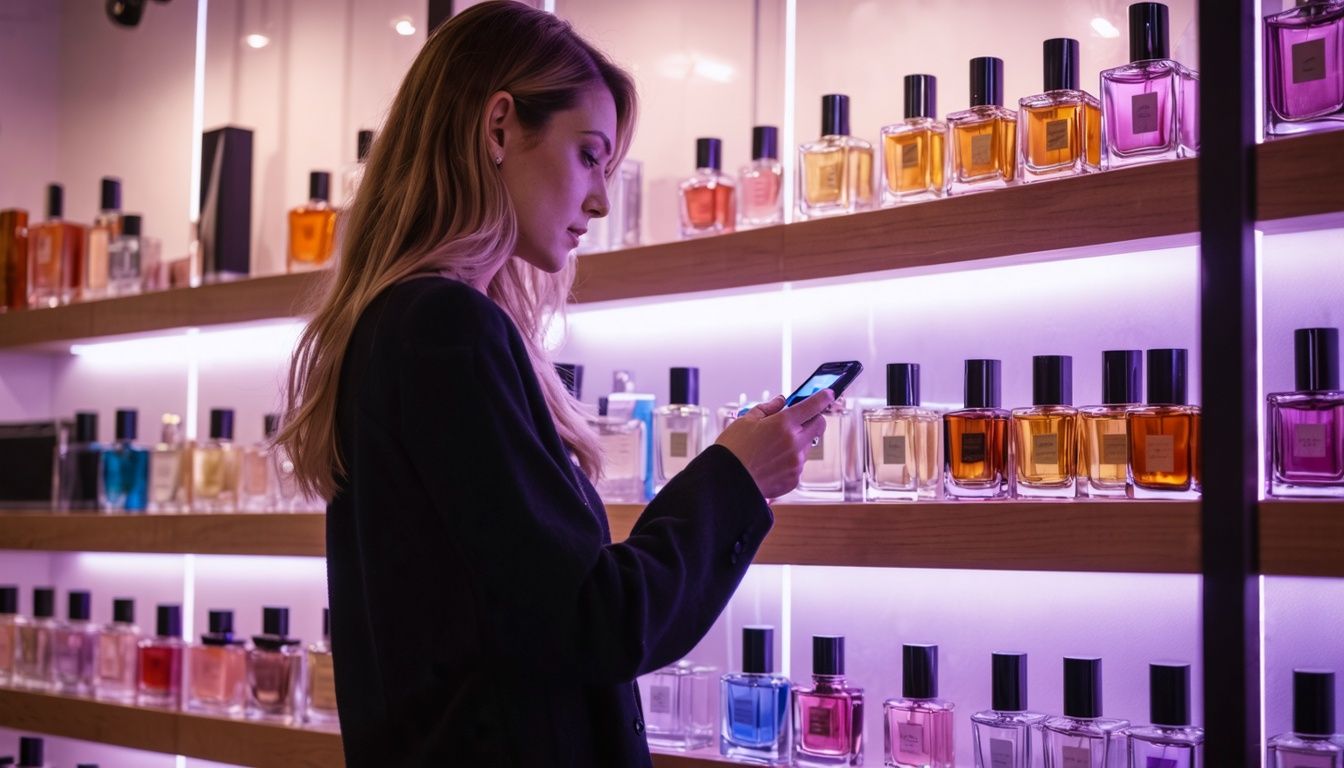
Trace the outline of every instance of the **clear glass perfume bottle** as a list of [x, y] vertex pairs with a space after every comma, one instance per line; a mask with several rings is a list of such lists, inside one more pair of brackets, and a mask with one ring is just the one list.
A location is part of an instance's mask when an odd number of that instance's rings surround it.
[[721, 172], [722, 144], [719, 138], [697, 138], [696, 143], [696, 170], [694, 175], [681, 182], [679, 189], [680, 201], [680, 234], [684, 238], [733, 232], [736, 222], [735, 195], [735, 184], [732, 178]]
[[67, 621], [59, 623], [53, 633], [53, 662], [58, 689], [63, 693], [79, 695], [89, 695], [93, 689], [95, 673], [95, 657], [99, 627], [90, 621], [91, 607], [91, 596], [88, 591], [72, 590], [68, 593], [68, 608]]
[[1295, 669], [1293, 675], [1293, 732], [1278, 735], [1268, 740], [1266, 768], [1344, 768], [1344, 735], [1335, 733], [1335, 675], [1333, 671]]
[[607, 185], [609, 207], [608, 216], [589, 220], [589, 230], [581, 236], [577, 252], [581, 254], [639, 246], [641, 241], [642, 189], [642, 162], [627, 157], [610, 176]]
[[752, 162], [740, 168], [738, 176], [740, 199], [738, 225], [743, 228], [751, 228], [783, 223], [783, 167], [779, 160], [778, 145], [778, 128], [774, 126], [755, 126], [753, 130], [752, 147]]
[[1033, 407], [1012, 410], [1016, 476], [1016, 496], [1023, 498], [1071, 498], [1076, 496], [1078, 411], [1072, 407], [1072, 357], [1063, 355], [1033, 356]]
[[1183, 349], [1149, 349], [1147, 353], [1147, 405], [1130, 409], [1126, 415], [1130, 444], [1128, 495], [1132, 498], [1194, 498], [1199, 496], [1198, 475], [1199, 455], [1197, 445], [1200, 409], [1187, 404], [1187, 351]]
[[1011, 494], [1011, 476], [1009, 438], [1010, 412], [1000, 408], [1001, 361], [990, 359], [972, 359], [965, 362], [964, 409], [944, 414], [944, 482], [946, 496], [958, 499], [987, 499], [1008, 498]]
[[850, 135], [849, 96], [842, 94], [827, 94], [822, 97], [822, 135], [820, 139], [800, 146], [798, 168], [798, 216], [804, 219], [834, 214], [845, 214], [872, 208], [875, 203], [875, 180], [874, 151], [870, 143]]
[[652, 499], [655, 487], [655, 455], [656, 451], [654, 423], [654, 414], [656, 407], [656, 400], [654, 394], [635, 392], [636, 386], [631, 371], [617, 370], [613, 374], [612, 392], [608, 395], [608, 415], [613, 418], [634, 419], [644, 422], [644, 462], [645, 472], [641, 500]]
[[852, 439], [851, 412], [842, 397], [834, 402], [822, 415], [825, 425], [824, 432], [814, 445], [809, 446], [804, 456], [804, 464], [797, 491], [800, 497], [823, 500], [844, 501], [845, 471], [849, 464]]
[[28, 283], [28, 304], [32, 307], [53, 307], [68, 303], [78, 298], [82, 280], [85, 231], [83, 227], [63, 220], [63, 186], [51, 183], [47, 189], [46, 221], [29, 226]]
[[19, 624], [28, 623], [26, 619], [18, 614], [18, 587], [14, 585], [0, 586], [0, 686], [15, 685], [15, 661]]
[[936, 645], [905, 644], [902, 650], [903, 676], [901, 698], [888, 699], [884, 704], [884, 751], [885, 765], [897, 768], [955, 768], [953, 729], [954, 703], [938, 698], [938, 653]]
[[100, 211], [88, 231], [87, 244], [84, 253], [82, 299], [87, 300], [101, 298], [108, 295], [111, 270], [111, 248], [123, 232], [124, 222], [121, 212], [121, 181], [114, 177], [103, 177], [100, 186]]
[[1307, 328], [1295, 330], [1296, 392], [1268, 394], [1266, 425], [1269, 443], [1268, 494], [1272, 496], [1344, 498], [1344, 393], [1340, 387], [1339, 334], [1336, 328]]
[[144, 246], [146, 238], [142, 237], [143, 219], [139, 214], [129, 214], [122, 218], [121, 232], [110, 243], [108, 251], [108, 294], [114, 296], [120, 296], [136, 294], [141, 292], [144, 280]]
[[791, 683], [787, 677], [775, 673], [774, 654], [774, 628], [767, 626], [745, 626], [742, 633], [742, 672], [723, 675], [720, 685], [720, 702], [721, 722], [719, 744], [720, 754], [731, 759], [767, 765], [788, 765], [791, 757], [789, 708]]
[[792, 693], [793, 765], [809, 768], [829, 768], [833, 766], [858, 766], [863, 764], [863, 689], [851, 686], [845, 677], [844, 640], [843, 636], [813, 636], [812, 641], [813, 673], [811, 686], [795, 686]]
[[338, 721], [338, 714], [333, 661], [330, 637], [330, 610], [324, 607], [322, 617], [322, 640], [309, 645], [307, 651], [308, 674], [307, 679], [307, 707], [305, 721], [311, 724], [335, 725]]
[[149, 456], [149, 487], [148, 510], [153, 513], [174, 513], [187, 511], [190, 505], [190, 493], [192, 482], [190, 453], [181, 436], [180, 418], [177, 414], [165, 413], [162, 418], [160, 441], [151, 450]]
[[1117, 750], [1121, 749], [1124, 730], [1128, 725], [1128, 721], [1103, 717], [1102, 694], [1101, 659], [1066, 657], [1064, 661], [1064, 716], [1048, 717], [1043, 724], [1044, 768], [1111, 768], [1117, 761]]
[[288, 636], [289, 620], [288, 607], [264, 607], [263, 612], [263, 634], [253, 636], [253, 647], [247, 651], [247, 713], [250, 718], [293, 724], [303, 709], [301, 704], [304, 657], [301, 640]]
[[335, 251], [336, 210], [330, 205], [330, 173], [325, 171], [311, 171], [309, 181], [309, 202], [289, 211], [289, 236], [288, 271], [292, 273], [318, 269], [328, 265]]
[[1031, 182], [1060, 176], [1099, 171], [1101, 162], [1101, 110], [1099, 100], [1079, 88], [1079, 42], [1069, 38], [1055, 38], [1044, 41], [1044, 93], [1019, 100], [1018, 124], [1022, 181]]
[[598, 415], [589, 422], [596, 432], [604, 457], [603, 474], [595, 487], [605, 501], [623, 503], [638, 503], [644, 499], [644, 482], [646, 475], [646, 424], [642, 419], [610, 415], [609, 397], [600, 397], [598, 403]]
[[1102, 388], [1102, 405], [1079, 408], [1082, 451], [1079, 471], [1080, 495], [1099, 498], [1104, 497], [1117, 498], [1126, 496], [1129, 449], [1127, 412], [1142, 403], [1142, 352], [1138, 350], [1109, 350], [1103, 352]]
[[946, 194], [947, 164], [946, 142], [948, 125], [936, 119], [936, 79], [933, 75], [915, 74], [904, 76], [904, 122], [885, 126], [881, 130], [882, 166], [882, 204], [886, 206], [940, 197]]
[[138, 412], [133, 409], [118, 409], [116, 413], [115, 442], [102, 453], [100, 471], [100, 506], [104, 512], [144, 512], [148, 503], [149, 451], [135, 442], [137, 435]]
[[670, 389], [669, 404], [654, 410], [654, 431], [657, 443], [656, 462], [656, 486], [660, 489], [695, 458], [704, 449], [708, 427], [709, 411], [699, 405], [699, 369], [695, 367], [673, 367], [670, 372]]
[[49, 587], [39, 587], [33, 589], [33, 615], [28, 621], [17, 623], [17, 638], [14, 660], [14, 680], [20, 687], [42, 691], [55, 690], [55, 678], [52, 664], [53, 658], [54, 633], [59, 624], [54, 617], [55, 590]]
[[1344, 4], [1334, 0], [1299, 2], [1297, 6], [1266, 17], [1264, 23], [1266, 134], [1286, 135], [1324, 128], [1338, 128], [1344, 120]]
[[127, 703], [133, 702], [136, 696], [138, 664], [138, 645], [141, 638], [140, 628], [135, 624], [134, 601], [129, 598], [116, 598], [113, 602], [113, 622], [102, 629], [98, 637], [96, 661], [95, 694], [99, 699]]
[[970, 61], [970, 109], [948, 115], [951, 147], [950, 194], [957, 194], [1004, 187], [1016, 182], [1018, 174], [1017, 127], [1017, 112], [1003, 107], [1003, 60], [993, 57], [976, 57]]
[[1168, 8], [1162, 3], [1140, 2], [1129, 5], [1130, 64], [1102, 71], [1101, 78], [1107, 168], [1111, 168], [1148, 162], [1195, 156], [1198, 150], [1198, 123], [1197, 72], [1169, 58]]
[[275, 461], [273, 442], [279, 426], [279, 415], [272, 413], [264, 416], [264, 438], [259, 442], [243, 449], [240, 456], [239, 503], [242, 510], [249, 512], [267, 512], [277, 507], [278, 494], [277, 481], [277, 465]]
[[1204, 730], [1190, 725], [1190, 668], [1189, 664], [1155, 663], [1150, 665], [1150, 713], [1151, 725], [1128, 729], [1128, 768], [1204, 768], [1203, 754]]
[[865, 440], [864, 462], [865, 500], [873, 501], [888, 500], [930, 500], [936, 498], [941, 478], [939, 429], [942, 420], [936, 412], [920, 407], [920, 369], [918, 364], [908, 363], [887, 364], [887, 407], [863, 413]]
[[175, 709], [180, 707], [183, 660], [186, 644], [182, 638], [181, 606], [174, 604], [159, 604], [156, 613], [156, 635], [141, 640], [138, 645], [138, 658], [139, 678], [136, 701], [139, 706], [165, 707]]
[[356, 162], [342, 171], [342, 206], [346, 208], [353, 206], [363, 179], [368, 158], [374, 137], [374, 131], [365, 129], [360, 129], [357, 134], [357, 143]]
[[243, 713], [246, 699], [246, 655], [245, 643], [233, 635], [233, 612], [229, 610], [211, 610], [208, 614], [209, 631], [201, 635], [201, 641], [187, 649], [186, 709], [190, 710], [237, 717]]
[[98, 442], [98, 414], [94, 412], [76, 412], [74, 437], [61, 452], [58, 489], [59, 507], [64, 510], [81, 511], [98, 510], [99, 504], [100, 470], [105, 447]]
[[992, 654], [992, 700], [991, 709], [972, 714], [972, 721], [975, 768], [1034, 768], [1040, 762], [1040, 726], [1046, 715], [1028, 711], [1027, 654], [996, 652]]
[[716, 677], [714, 668], [695, 664], [686, 659], [638, 679], [641, 700], [644, 709], [646, 734], [649, 745], [678, 750], [692, 750], [711, 745], [715, 736], [716, 718], [713, 712], [712, 680]]
[[199, 512], [235, 512], [237, 507], [238, 451], [233, 442], [234, 413], [232, 409], [215, 408], [210, 411], [210, 439], [196, 446], [192, 452], [193, 476], [192, 510]]

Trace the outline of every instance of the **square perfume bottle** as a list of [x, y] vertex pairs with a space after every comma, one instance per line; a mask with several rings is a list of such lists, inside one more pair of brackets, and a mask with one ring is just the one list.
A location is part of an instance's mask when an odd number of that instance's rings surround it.
[[694, 175], [681, 182], [679, 189], [680, 203], [679, 214], [681, 237], [686, 238], [732, 232], [736, 226], [735, 185], [733, 179], [722, 173], [722, 141], [717, 138], [697, 138], [696, 143], [696, 169]]
[[613, 374], [612, 390], [608, 397], [608, 415], [613, 418], [621, 418], [627, 420], [638, 420], [644, 422], [644, 471], [643, 484], [639, 500], [651, 499], [654, 495], [656, 467], [655, 420], [656, 399], [653, 394], [645, 392], [637, 392], [632, 372], [625, 370], [616, 370]]
[[252, 636], [253, 643], [246, 656], [246, 713], [249, 718], [291, 724], [299, 722], [304, 708], [302, 701], [304, 669], [304, 655], [300, 639], [288, 636], [289, 622], [288, 607], [263, 607], [263, 633]]
[[1268, 394], [1266, 426], [1268, 443], [1268, 495], [1280, 497], [1344, 498], [1344, 392], [1340, 388], [1339, 334], [1336, 328], [1305, 328], [1294, 332], [1295, 349], [1296, 392]]
[[138, 706], [152, 706], [176, 709], [180, 706], [183, 660], [186, 645], [182, 638], [181, 606], [174, 604], [162, 604], [157, 606], [155, 636], [140, 640], [138, 661], [139, 675], [137, 702]]
[[307, 706], [304, 720], [309, 724], [334, 725], [339, 721], [335, 685], [334, 664], [330, 636], [330, 610], [324, 607], [322, 614], [322, 637], [320, 641], [310, 644], [307, 649], [308, 674], [306, 680], [306, 694]]
[[68, 605], [67, 620], [56, 627], [53, 636], [53, 663], [58, 690], [63, 693], [85, 696], [92, 693], [96, 668], [95, 664], [99, 627], [90, 621], [91, 607], [91, 594], [86, 590], [71, 590], [68, 594]]
[[774, 628], [766, 626], [746, 626], [742, 632], [742, 672], [724, 675], [720, 683], [720, 726], [719, 744], [720, 754], [731, 759], [765, 765], [787, 765], [790, 760], [790, 724], [789, 707], [791, 684], [788, 678], [775, 672], [774, 655]]
[[642, 162], [626, 157], [608, 179], [607, 186], [609, 209], [607, 216], [590, 219], [589, 228], [580, 238], [577, 250], [579, 254], [607, 251], [638, 246], [641, 242], [642, 178]]
[[912, 363], [893, 363], [886, 366], [887, 407], [863, 412], [864, 440], [864, 499], [871, 501], [896, 500], [915, 501], [936, 499], [941, 478], [941, 463], [939, 459], [941, 417], [931, 410], [920, 407], [920, 366]]
[[1112, 768], [1118, 761], [1118, 750], [1123, 748], [1124, 729], [1129, 725], [1125, 720], [1103, 717], [1101, 659], [1066, 657], [1064, 661], [1064, 715], [1045, 719], [1043, 727], [1044, 768]]
[[192, 460], [188, 446], [184, 442], [181, 435], [181, 418], [178, 414], [166, 413], [162, 416], [160, 440], [149, 452], [149, 488], [148, 511], [152, 513], [174, 513], [187, 511], [190, 506], [190, 495], [192, 488]]
[[140, 294], [144, 286], [144, 277], [150, 270], [146, 269], [157, 260], [157, 255], [150, 252], [159, 247], [155, 239], [143, 236], [143, 216], [136, 214], [129, 214], [121, 218], [122, 228], [120, 234], [113, 239], [108, 247], [107, 282], [107, 293], [113, 296]]
[[991, 674], [992, 692], [991, 709], [972, 714], [972, 722], [975, 768], [1035, 768], [1041, 759], [1040, 726], [1046, 716], [1028, 710], [1028, 697], [1027, 654], [996, 652], [992, 654]]
[[99, 484], [100, 506], [104, 512], [144, 512], [148, 504], [149, 467], [149, 451], [135, 442], [137, 437], [138, 412], [133, 409], [118, 409], [116, 413], [115, 442], [102, 453]]
[[1101, 107], [1097, 98], [1080, 89], [1079, 70], [1079, 41], [1068, 38], [1054, 38], [1044, 41], [1044, 93], [1019, 100], [1018, 127], [1022, 181], [1026, 182], [1099, 171], [1101, 162]]
[[850, 464], [851, 438], [851, 413], [842, 397], [833, 403], [821, 416], [825, 425], [824, 431], [814, 444], [809, 446], [804, 455], [804, 463], [797, 491], [800, 497], [817, 500], [844, 501], [846, 467]]
[[1095, 498], [1121, 498], [1127, 496], [1129, 449], [1127, 412], [1142, 404], [1142, 352], [1138, 350], [1109, 350], [1103, 352], [1102, 389], [1102, 405], [1080, 408], [1081, 452], [1079, 472], [1080, 495]]
[[813, 636], [812, 641], [813, 676], [811, 686], [796, 686], [792, 693], [793, 765], [808, 768], [830, 768], [834, 766], [858, 766], [863, 764], [863, 689], [851, 685], [845, 677], [844, 636]]
[[98, 412], [76, 412], [74, 434], [68, 445], [62, 447], [59, 458], [58, 477], [58, 505], [61, 510], [86, 511], [97, 510], [99, 506], [102, 463], [105, 446], [98, 442]]
[[778, 141], [778, 128], [774, 126], [754, 126], [752, 136], [752, 161], [740, 169], [738, 176], [738, 185], [740, 201], [738, 208], [738, 225], [743, 228], [752, 228], [783, 223], [783, 167], [779, 160]]
[[1296, 6], [1264, 18], [1264, 85], [1266, 112], [1265, 132], [1270, 135], [1287, 135], [1314, 130], [1344, 127], [1344, 4], [1335, 0], [1317, 0], [1313, 2], [1299, 2]]
[[706, 446], [709, 423], [709, 411], [699, 405], [699, 369], [695, 367], [675, 367], [670, 370], [670, 388], [669, 403], [654, 410], [654, 431], [656, 443], [656, 488], [661, 489], [673, 477], [686, 467]]
[[948, 127], [946, 123], [937, 120], [936, 103], [936, 78], [925, 73], [904, 76], [904, 121], [881, 128], [882, 175], [882, 204], [886, 206], [940, 197], [946, 194], [947, 164], [946, 146]]
[[79, 297], [83, 278], [83, 255], [86, 239], [84, 227], [63, 220], [63, 186], [51, 183], [47, 188], [46, 221], [28, 226], [28, 305], [32, 307], [53, 307], [71, 302]]
[[245, 711], [246, 651], [244, 641], [233, 635], [233, 612], [229, 610], [211, 610], [208, 614], [208, 632], [202, 634], [200, 643], [187, 648], [186, 709], [229, 716], [239, 716]]
[[100, 211], [89, 230], [84, 254], [82, 296], [84, 300], [102, 298], [109, 293], [111, 247], [121, 236], [125, 224], [121, 210], [121, 180], [114, 177], [103, 177], [100, 186]]
[[873, 207], [875, 201], [874, 152], [870, 143], [850, 135], [849, 96], [842, 94], [827, 94], [822, 97], [822, 134], [821, 139], [800, 145], [798, 168], [798, 216], [803, 219], [829, 215], [853, 213]]
[[993, 57], [977, 57], [970, 61], [970, 109], [948, 115], [951, 149], [950, 194], [957, 194], [1005, 187], [1016, 182], [1018, 177], [1017, 112], [1003, 107], [1003, 60]]
[[32, 616], [29, 620], [17, 623], [14, 653], [13, 681], [18, 687], [42, 691], [53, 691], [56, 686], [53, 666], [54, 634], [60, 623], [55, 619], [55, 589], [48, 587], [33, 588], [33, 607]]
[[1190, 665], [1174, 663], [1154, 663], [1149, 666], [1150, 689], [1150, 726], [1130, 728], [1128, 732], [1128, 768], [1149, 768], [1155, 766], [1166, 768], [1203, 768], [1205, 764], [1203, 758], [1204, 729], [1191, 725], [1190, 704]]
[[600, 496], [607, 502], [637, 503], [643, 500], [646, 471], [646, 437], [647, 425], [643, 419], [610, 415], [609, 397], [600, 397], [598, 404], [598, 415], [588, 421], [597, 434], [604, 458], [603, 473], [596, 486]]
[[688, 660], [683, 660], [638, 679], [638, 684], [645, 717], [645, 730], [649, 745], [678, 750], [691, 750], [712, 745], [715, 737], [716, 719], [713, 709], [715, 699], [712, 689], [714, 668], [695, 664]]
[[239, 453], [233, 441], [234, 429], [234, 413], [233, 409], [215, 408], [210, 411], [210, 438], [192, 449], [192, 477], [193, 481], [192, 504], [193, 512], [233, 512], [237, 511]]
[[15, 655], [18, 638], [18, 629], [21, 624], [28, 623], [26, 619], [18, 615], [18, 587], [14, 585], [0, 586], [0, 686], [14, 685]]
[[1012, 410], [1017, 496], [1021, 498], [1071, 498], [1076, 496], [1078, 411], [1072, 407], [1072, 357], [1063, 355], [1033, 356], [1033, 407]]
[[1010, 463], [1009, 412], [1000, 408], [1001, 378], [1001, 361], [992, 359], [972, 359], [965, 361], [964, 409], [944, 414], [944, 485], [946, 496], [956, 499], [998, 499], [1010, 497], [1012, 473]]
[[261, 441], [245, 448], [240, 452], [238, 502], [240, 509], [249, 512], [265, 512], [277, 509], [279, 496], [274, 440], [279, 428], [279, 414], [271, 413], [264, 416], [263, 424], [264, 436]]
[[1169, 57], [1168, 10], [1166, 4], [1140, 1], [1129, 6], [1130, 64], [1102, 71], [1101, 81], [1106, 154], [1105, 163], [1108, 168], [1195, 156], [1198, 151], [1198, 73]]
[[335, 253], [335, 245], [337, 213], [330, 203], [330, 173], [326, 171], [311, 171], [309, 179], [309, 201], [291, 210], [288, 215], [289, 227], [288, 267], [290, 273], [315, 270], [327, 266]]
[[1274, 736], [1268, 742], [1266, 768], [1344, 768], [1344, 736], [1336, 732], [1335, 717], [1335, 675], [1334, 671], [1303, 669], [1294, 669], [1293, 674], [1293, 726], [1291, 732]]
[[113, 602], [113, 622], [102, 629], [98, 637], [96, 656], [95, 694], [98, 699], [129, 703], [135, 700], [138, 675], [138, 645], [141, 638], [140, 628], [136, 626], [134, 600], [129, 598], [116, 598]]
[[884, 763], [895, 768], [955, 768], [955, 757], [953, 732], [954, 718], [954, 703], [938, 698], [938, 649], [936, 645], [905, 644], [902, 649], [902, 698], [887, 699], [884, 705]]
[[1130, 409], [1126, 415], [1129, 440], [1129, 467], [1128, 494], [1130, 498], [1168, 499], [1195, 498], [1199, 497], [1199, 462], [1198, 437], [1200, 426], [1200, 408], [1187, 404], [1187, 349], [1149, 349], [1147, 353], [1147, 405]]

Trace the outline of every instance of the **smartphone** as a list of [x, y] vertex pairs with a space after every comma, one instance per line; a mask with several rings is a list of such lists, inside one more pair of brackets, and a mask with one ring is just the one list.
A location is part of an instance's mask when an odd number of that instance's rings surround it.
[[809, 378], [786, 399], [785, 408], [790, 407], [823, 389], [830, 389], [838, 399], [845, 390], [859, 375], [864, 368], [858, 361], [844, 361], [840, 362], [827, 362], [818, 367]]

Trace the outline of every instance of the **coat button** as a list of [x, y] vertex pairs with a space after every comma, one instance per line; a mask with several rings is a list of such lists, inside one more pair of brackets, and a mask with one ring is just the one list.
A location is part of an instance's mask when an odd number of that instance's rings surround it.
[[739, 557], [736, 553], [730, 557], [731, 564], [736, 565], [739, 561]]
[[642, 733], [644, 730], [644, 724], [640, 718], [636, 718], [633, 723], [633, 728], [636, 733]]
[[741, 538], [734, 543], [733, 550], [735, 554], [739, 554], [744, 550], [744, 545]]

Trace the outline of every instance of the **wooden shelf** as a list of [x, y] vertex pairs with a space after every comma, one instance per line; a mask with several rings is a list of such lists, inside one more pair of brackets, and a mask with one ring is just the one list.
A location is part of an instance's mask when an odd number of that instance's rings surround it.
[[740, 762], [735, 762], [723, 757], [718, 753], [717, 748], [709, 748], [686, 752], [663, 751], [656, 748], [651, 748], [653, 764], [656, 768], [720, 768], [731, 765], [744, 765]]
[[0, 549], [22, 550], [114, 552], [325, 556], [325, 513], [244, 514], [129, 515], [26, 513], [0, 512]]
[[1344, 153], [1344, 131], [1337, 130], [1274, 140], [1258, 146], [1256, 153], [1257, 172], [1256, 219], [1263, 221], [1344, 213], [1344, 185], [1340, 181], [1340, 158]]
[[1268, 575], [1344, 577], [1344, 500], [1268, 500], [1259, 503], [1260, 570]]

